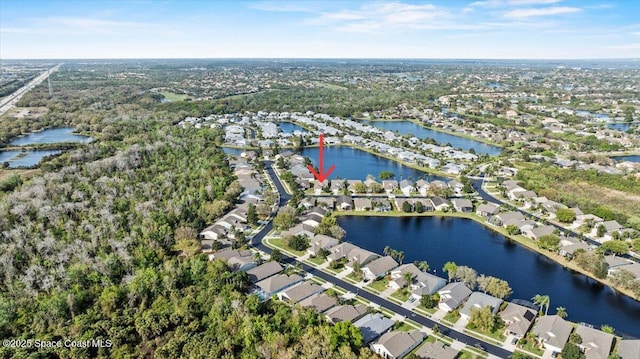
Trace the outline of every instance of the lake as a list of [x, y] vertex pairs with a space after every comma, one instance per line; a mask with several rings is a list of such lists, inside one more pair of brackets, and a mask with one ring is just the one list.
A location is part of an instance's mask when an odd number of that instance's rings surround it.
[[86, 143], [92, 141], [91, 137], [74, 134], [75, 128], [55, 128], [33, 133], [23, 136], [17, 137], [10, 142], [10, 146], [25, 146], [39, 144], [47, 144], [68, 142], [81, 143]]
[[[377, 177], [381, 171], [388, 171], [395, 174], [395, 179], [399, 181], [403, 179], [411, 178], [415, 181], [419, 178], [424, 178], [430, 181], [437, 179], [443, 179], [443, 177], [430, 175], [426, 173], [401, 164], [383, 157], [377, 156], [368, 152], [346, 146], [333, 146], [324, 148], [325, 171], [334, 163], [336, 167], [329, 178], [334, 179], [339, 177], [345, 179], [356, 179], [365, 180], [369, 174]], [[310, 158], [315, 166], [319, 158], [319, 148], [302, 148], [301, 154]]]
[[56, 155], [63, 152], [59, 150], [41, 150], [37, 151], [33, 151], [0, 151], [0, 164], [7, 162], [9, 163], [9, 168], [26, 168], [33, 167], [37, 166], [44, 157], [51, 155]]
[[607, 126], [609, 129], [625, 132], [631, 128], [633, 126], [638, 126], [638, 123], [609, 123], [611, 124], [607, 124]]
[[480, 273], [497, 277], [508, 281], [513, 290], [512, 299], [529, 299], [538, 294], [549, 295], [551, 300], [549, 314], [554, 313], [557, 307], [565, 307], [570, 321], [590, 323], [598, 327], [605, 323], [615, 328], [617, 334], [640, 338], [640, 303], [620, 294], [582, 275], [574, 273], [542, 255], [526, 249], [472, 220], [457, 218], [435, 217], [338, 217], [338, 224], [346, 230], [347, 235], [345, 240], [381, 255], [386, 245], [405, 252], [404, 264], [419, 260], [426, 260], [438, 276], [447, 277], [442, 270], [445, 262], [451, 261], [474, 268]]
[[485, 154], [493, 156], [501, 154], [501, 148], [466, 138], [432, 130], [408, 121], [376, 121], [360, 120], [361, 123], [376, 127], [383, 130], [396, 131], [401, 134], [411, 134], [419, 138], [430, 138], [443, 145], [450, 144], [455, 148], [460, 148], [467, 151], [473, 148], [478, 154]]
[[640, 164], [640, 155], [632, 155], [630, 156], [618, 156], [612, 157], [614, 160], [620, 162], [624, 161], [639, 162]]
[[292, 134], [296, 131], [306, 132], [310, 132], [304, 128], [289, 122], [279, 122], [278, 125], [282, 130], [284, 133], [288, 133]]

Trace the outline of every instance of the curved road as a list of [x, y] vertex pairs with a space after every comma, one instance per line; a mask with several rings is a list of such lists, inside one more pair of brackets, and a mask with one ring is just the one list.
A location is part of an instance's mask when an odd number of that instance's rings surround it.
[[[300, 263], [303, 270], [328, 282], [354, 293], [358, 293], [358, 296], [398, 314], [406, 317], [424, 326], [431, 328], [437, 323], [441, 333], [451, 338], [471, 346], [479, 342], [485, 348], [487, 352], [501, 358], [508, 358], [512, 353], [504, 349], [454, 330], [441, 323], [436, 322], [412, 311], [402, 307], [365, 290], [360, 291], [360, 288], [301, 262]], [[265, 161], [264, 163], [267, 171], [280, 195], [279, 206], [283, 205], [292, 197], [287, 193], [272, 167], [273, 161]], [[272, 250], [262, 243], [262, 239], [272, 230], [273, 225], [271, 220], [268, 224], [251, 239], [251, 244], [255, 247], [262, 251], [270, 254]], [[294, 265], [297, 260], [283, 254], [283, 262]]]

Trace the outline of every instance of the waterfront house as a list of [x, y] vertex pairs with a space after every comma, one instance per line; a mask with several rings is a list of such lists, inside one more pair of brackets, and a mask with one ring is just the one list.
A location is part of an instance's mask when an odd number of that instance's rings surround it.
[[447, 285], [446, 280], [432, 274], [424, 272], [419, 272], [415, 277], [411, 286], [412, 292], [411, 297], [417, 300], [421, 299], [422, 296], [427, 295], [432, 295]]
[[408, 196], [415, 192], [417, 190], [416, 189], [412, 183], [408, 180], [402, 180], [401, 182], [400, 180], [399, 187], [401, 191], [402, 191], [404, 195]]
[[342, 211], [351, 210], [353, 207], [353, 201], [351, 197], [342, 195], [336, 198], [336, 209], [339, 210], [344, 210]]
[[513, 303], [509, 303], [505, 309], [500, 314], [501, 319], [504, 321], [506, 327], [505, 330], [505, 336], [510, 334], [520, 338], [524, 337], [533, 323], [537, 315], [535, 310]]
[[426, 334], [418, 330], [412, 330], [410, 331], [394, 331], [386, 333], [379, 338], [376, 342], [371, 345], [373, 351], [384, 358], [389, 359], [397, 359], [402, 358], [422, 342], [425, 338]]
[[320, 234], [316, 234], [311, 239], [309, 248], [307, 249], [307, 253], [312, 256], [316, 256], [321, 249], [328, 249], [339, 244], [339, 240], [333, 237], [325, 235]]
[[300, 306], [304, 308], [314, 308], [317, 312], [321, 313], [337, 305], [337, 301], [336, 298], [331, 297], [323, 293], [317, 293], [309, 297], [304, 299], [299, 302]]
[[543, 347], [560, 353], [568, 340], [573, 328], [571, 324], [560, 317], [556, 315], [547, 315], [539, 318], [536, 323], [532, 331], [538, 341]]
[[278, 274], [267, 278], [260, 281], [255, 284], [256, 288], [255, 292], [262, 300], [266, 300], [270, 298], [275, 294], [290, 287], [303, 280], [303, 278], [295, 274], [290, 276], [283, 274]]
[[250, 269], [246, 271], [247, 274], [251, 283], [255, 283], [281, 272], [284, 268], [278, 262], [274, 261], [269, 261], [258, 266]]
[[324, 290], [322, 287], [314, 283], [308, 282], [302, 282], [283, 291], [277, 294], [278, 299], [284, 301], [294, 304], [299, 302], [304, 299], [320, 292]]
[[475, 309], [480, 310], [488, 306], [491, 308], [492, 314], [496, 314], [498, 311], [503, 301], [500, 299], [484, 293], [478, 292], [473, 292], [469, 297], [466, 302], [464, 306], [460, 309], [460, 313], [461, 317], [468, 320], [471, 315], [471, 309]]
[[464, 185], [460, 182], [454, 179], [451, 180], [447, 182], [447, 184], [450, 189], [455, 193], [457, 194], [461, 194], [464, 187]]
[[583, 242], [574, 242], [563, 245], [559, 248], [559, 254], [569, 259], [573, 258], [576, 251], [579, 250], [589, 251], [591, 248], [589, 245]]
[[330, 255], [326, 258], [330, 261], [335, 261], [339, 260], [348, 256], [349, 252], [356, 248], [356, 246], [350, 243], [344, 242], [345, 243], [338, 244], [338, 245], [331, 248], [330, 249]]
[[428, 342], [421, 346], [415, 353], [418, 358], [425, 359], [455, 359], [458, 355], [458, 351], [440, 341], [434, 342]]
[[483, 204], [479, 205], [476, 211], [476, 214], [483, 217], [488, 217], [493, 216], [499, 213], [499, 211], [500, 207], [498, 205], [491, 203], [486, 203], [488, 204]]
[[414, 210], [414, 206], [412, 201], [410, 200], [412, 199], [402, 198], [396, 198], [394, 201], [396, 207], [398, 211], [403, 211], [404, 205], [406, 203], [408, 204], [408, 208], [410, 208], [410, 212]]
[[336, 306], [328, 310], [324, 313], [327, 319], [331, 324], [335, 324], [339, 322], [344, 321], [354, 322], [362, 318], [368, 313], [369, 307], [364, 304], [359, 304], [355, 306], [351, 305], [344, 305]]
[[543, 236], [554, 234], [555, 230], [555, 227], [550, 225], [544, 225], [546, 226], [542, 226], [523, 231], [523, 235], [526, 237], [536, 240]]
[[452, 311], [458, 307], [471, 295], [472, 291], [461, 282], [453, 282], [455, 283], [450, 283], [438, 291], [440, 297], [440, 301], [438, 305], [439, 309], [448, 312]]
[[355, 198], [353, 201], [354, 205], [354, 209], [357, 211], [368, 211], [372, 209], [373, 207], [372, 200], [368, 198]]
[[372, 202], [373, 209], [377, 212], [387, 212], [392, 210], [391, 202], [387, 199], [373, 199]]
[[345, 265], [346, 268], [353, 269], [353, 264], [357, 262], [361, 268], [366, 264], [379, 257], [377, 254], [359, 247], [355, 246], [348, 254], [346, 257], [348, 261]]
[[449, 202], [443, 198], [438, 196], [435, 196], [430, 198], [431, 203], [434, 209], [435, 210], [440, 211], [444, 211], [444, 210], [449, 208]]
[[617, 353], [620, 359], [636, 359], [640, 358], [640, 340], [628, 340], [624, 339], [626, 340], [621, 340], [618, 348]]
[[299, 221], [303, 224], [305, 224], [315, 228], [319, 225], [324, 217], [324, 216], [314, 212], [310, 213], [308, 213], [300, 217]]
[[383, 316], [382, 314], [377, 313], [375, 314], [368, 314], [358, 320], [353, 325], [360, 328], [363, 335], [363, 343], [368, 344], [379, 337], [383, 334], [390, 330], [393, 326], [395, 322], [392, 320]]
[[364, 183], [360, 180], [347, 180], [347, 189], [352, 193], [356, 193], [355, 190], [356, 185], [361, 184], [363, 184]]
[[319, 197], [317, 198], [316, 199], [316, 205], [322, 207], [322, 208], [333, 209], [335, 205], [335, 198], [331, 197]]
[[506, 222], [515, 222], [513, 221], [519, 222], [524, 220], [525, 219], [524, 215], [520, 212], [514, 212], [516, 211], [512, 212], [509, 212], [501, 213], [497, 215], [492, 217], [491, 222], [498, 226], [502, 226], [506, 227], [507, 226]]
[[430, 186], [428, 182], [422, 179], [420, 179], [416, 182], [416, 186], [418, 191], [422, 196], [426, 196]]
[[398, 187], [398, 181], [394, 180], [383, 180], [382, 183], [382, 185], [385, 191], [389, 194], [396, 190]]
[[574, 331], [582, 338], [582, 342], [578, 345], [585, 354], [586, 359], [608, 359], [612, 348], [614, 337], [612, 334], [607, 333], [579, 324]]
[[398, 266], [398, 264], [393, 258], [389, 256], [385, 256], [371, 261], [366, 266], [362, 267], [362, 271], [365, 279], [371, 280], [375, 280], [386, 275], [390, 271]]
[[389, 286], [395, 289], [400, 289], [412, 283], [406, 283], [404, 277], [405, 273], [411, 273], [413, 278], [421, 272], [412, 262], [408, 264], [404, 264], [394, 269], [390, 273], [390, 277]]
[[281, 237], [288, 237], [292, 236], [301, 235], [309, 237], [313, 237], [314, 233], [314, 227], [310, 225], [302, 223], [301, 223], [297, 225], [288, 230], [284, 231], [281, 233]]
[[463, 212], [468, 213], [473, 212], [473, 205], [471, 201], [467, 199], [463, 199], [457, 198], [456, 199], [452, 199], [451, 201], [455, 209], [459, 212]]

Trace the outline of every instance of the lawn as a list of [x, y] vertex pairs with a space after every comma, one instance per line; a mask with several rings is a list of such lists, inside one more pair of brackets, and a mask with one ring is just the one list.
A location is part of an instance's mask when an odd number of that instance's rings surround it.
[[405, 322], [401, 322], [401, 324], [396, 328], [394, 329], [397, 331], [409, 331], [417, 329], [413, 326]]
[[309, 257], [309, 261], [319, 266], [319, 265], [323, 264], [326, 260], [327, 259], [319, 256], [315, 256], [317, 257]]
[[346, 278], [359, 283], [363, 279], [361, 275], [357, 275], [355, 271], [352, 271], [352, 272], [348, 274], [345, 278]]
[[520, 345], [519, 343], [517, 347], [530, 352], [541, 356], [542, 355], [544, 351], [535, 344], [537, 344], [535, 340], [527, 339], [527, 341], [525, 345]]
[[460, 317], [459, 313], [458, 313], [454, 311], [449, 313], [443, 317], [443, 320], [452, 323], [452, 324], [456, 322]]
[[427, 308], [421, 304], [417, 307], [420, 309], [427, 312], [428, 313], [432, 315], [437, 311], [437, 308]]
[[506, 337], [504, 334], [504, 326], [503, 328], [497, 329], [491, 332], [484, 332], [477, 329], [470, 323], [465, 326], [468, 330], [494, 339], [499, 342], [504, 342], [505, 339], [506, 341]]
[[285, 251], [295, 254], [297, 256], [301, 256], [305, 254], [305, 252], [304, 251], [300, 251], [294, 250], [285, 245], [282, 239], [280, 238], [272, 238], [268, 240], [268, 243]]
[[379, 292], [382, 292], [387, 289], [387, 288], [389, 281], [385, 276], [383, 279], [377, 280], [368, 285], [368, 287], [375, 290]]
[[177, 94], [172, 92], [164, 91], [163, 92], [159, 92], [170, 102], [173, 102], [182, 101], [188, 98], [189, 98], [189, 96], [184, 94]]
[[410, 296], [410, 292], [407, 290], [408, 291], [403, 291], [403, 289], [399, 289], [391, 295], [392, 297], [404, 302], [408, 300]]

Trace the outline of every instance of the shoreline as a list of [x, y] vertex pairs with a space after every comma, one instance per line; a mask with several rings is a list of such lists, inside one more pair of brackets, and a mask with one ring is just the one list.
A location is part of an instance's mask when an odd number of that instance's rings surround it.
[[517, 242], [525, 248], [534, 252], [542, 255], [560, 265], [564, 268], [580, 274], [601, 284], [608, 287], [616, 293], [624, 295], [637, 302], [640, 302], [640, 297], [636, 297], [630, 290], [614, 286], [607, 278], [603, 279], [596, 278], [594, 275], [581, 268], [573, 262], [558, 254], [539, 248], [534, 241], [520, 235], [515, 236], [507, 234], [504, 228], [492, 226], [487, 223], [474, 213], [448, 212], [438, 212], [440, 211], [417, 213], [408, 213], [396, 211], [384, 212], [376, 212], [354, 211], [350, 212], [334, 211], [331, 216], [367, 216], [396, 218], [407, 217], [440, 217], [463, 218], [475, 221], [480, 224], [485, 228], [501, 235], [510, 241]]

